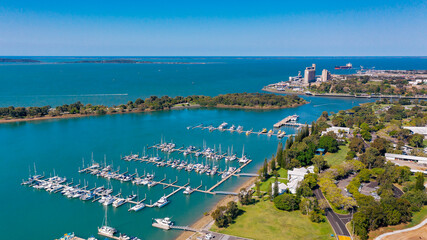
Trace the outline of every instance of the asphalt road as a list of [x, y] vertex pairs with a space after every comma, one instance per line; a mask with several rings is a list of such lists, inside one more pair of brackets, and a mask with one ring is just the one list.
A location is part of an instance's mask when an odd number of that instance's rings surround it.
[[[336, 235], [346, 236], [350, 236], [350, 234], [345, 226], [345, 223], [349, 222], [351, 220], [351, 216], [350, 214], [346, 215], [336, 214], [331, 208], [327, 208], [326, 210], [325, 208], [325, 214], [330, 224], [334, 230]], [[323, 199], [325, 199], [320, 189], [318, 188], [313, 191], [315, 195], [318, 200]]]

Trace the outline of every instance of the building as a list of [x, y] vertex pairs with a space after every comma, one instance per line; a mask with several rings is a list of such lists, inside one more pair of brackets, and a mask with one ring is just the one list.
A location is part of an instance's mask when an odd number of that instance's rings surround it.
[[321, 82], [326, 82], [330, 80], [332, 79], [330, 78], [332, 78], [330, 73], [327, 69], [323, 69], [321, 77]]
[[305, 70], [304, 75], [304, 83], [307, 84], [308, 84], [315, 81], [315, 79], [316, 65], [314, 64], [313, 63], [311, 67], [307, 67]]
[[351, 133], [350, 130], [350, 128], [344, 127], [337, 127], [333, 126], [328, 128], [320, 134], [323, 136], [329, 132], [334, 132], [337, 136], [337, 137], [341, 138]]
[[408, 129], [409, 130], [414, 134], [420, 134], [424, 136], [424, 138], [427, 138], [427, 127], [411, 127], [403, 126], [404, 129]]
[[386, 160], [390, 160], [391, 161], [395, 160], [408, 161], [415, 162], [419, 164], [426, 165], [427, 165], [427, 157], [421, 157], [417, 156], [407, 155], [396, 154], [386, 153], [385, 156]]
[[[288, 183], [286, 184], [278, 182], [278, 194], [280, 195], [284, 193], [287, 188], [291, 193], [295, 194], [299, 184], [304, 178], [306, 174], [310, 173], [314, 173], [314, 166], [309, 166], [311, 167], [303, 168], [305, 167], [299, 168], [294, 168], [293, 170], [289, 170], [287, 180], [288, 178]], [[276, 183], [272, 183], [272, 191], [274, 194], [274, 184]]]

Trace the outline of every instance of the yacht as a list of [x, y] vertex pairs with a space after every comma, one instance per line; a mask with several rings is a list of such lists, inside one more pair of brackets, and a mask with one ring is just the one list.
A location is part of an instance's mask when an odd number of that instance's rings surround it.
[[135, 205], [128, 210], [128, 211], [132, 211], [136, 212], [144, 208], [145, 206], [145, 204], [143, 203], [139, 203]]
[[238, 126], [236, 131], [240, 133], [242, 132], [243, 128], [243, 126], [239, 126], [241, 125]]
[[220, 125], [219, 125], [218, 129], [220, 130], [224, 130], [224, 128], [229, 124], [225, 122], [224, 122]]
[[153, 205], [158, 207], [160, 208], [166, 205], [170, 202], [166, 197], [167, 196], [164, 196], [162, 197], [155, 203]]
[[107, 208], [105, 208], [105, 216], [103, 224], [105, 224], [101, 227], [98, 227], [98, 234], [104, 236], [111, 237], [115, 236], [113, 235], [118, 231], [115, 228], [108, 226], [107, 217]]
[[127, 197], [127, 201], [130, 201], [136, 198], [137, 196], [135, 194], [131, 194]]
[[164, 229], [170, 229], [171, 226], [173, 226], [173, 222], [169, 219], [171, 218], [165, 217], [167, 218], [159, 219], [161, 218], [155, 219], [154, 218], [154, 223], [152, 223], [152, 226]]
[[229, 129], [230, 131], [234, 131], [236, 127], [234, 126], [236, 125], [232, 125]]
[[110, 196], [107, 196], [102, 204], [105, 206], [111, 205], [115, 200], [114, 197]]
[[117, 198], [113, 203], [112, 205], [116, 208], [119, 207], [125, 203], [126, 203], [126, 200], [123, 198]]
[[187, 187], [184, 191], [183, 193], [188, 195], [195, 191], [195, 190], [190, 187]]

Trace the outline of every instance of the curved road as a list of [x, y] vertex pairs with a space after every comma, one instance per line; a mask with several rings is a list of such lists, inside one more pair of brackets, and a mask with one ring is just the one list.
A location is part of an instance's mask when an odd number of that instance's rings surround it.
[[[350, 237], [350, 234], [347, 229], [345, 225], [345, 224], [351, 220], [351, 216], [350, 214], [346, 215], [338, 214], [334, 212], [331, 208], [326, 208], [325, 211], [326, 216], [336, 235], [339, 236], [346, 236]], [[315, 195], [318, 200], [322, 199], [326, 199], [325, 198], [323, 194], [319, 188], [318, 188], [314, 190], [313, 191]]]

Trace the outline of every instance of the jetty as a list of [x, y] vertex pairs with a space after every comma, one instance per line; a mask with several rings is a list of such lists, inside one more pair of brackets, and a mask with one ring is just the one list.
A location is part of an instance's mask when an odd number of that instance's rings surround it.
[[279, 128], [285, 125], [293, 126], [291, 125], [296, 124], [296, 120], [300, 117], [297, 115], [290, 115], [292, 116], [288, 116], [280, 121], [273, 125], [275, 129], [276, 128]]

